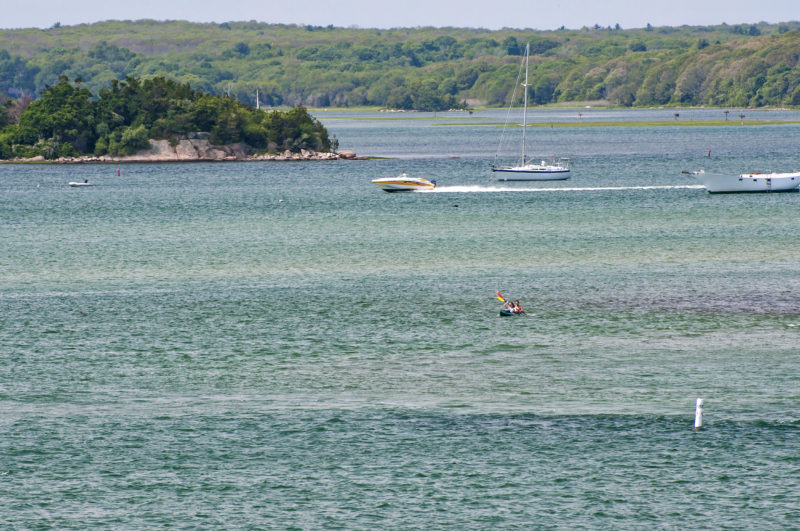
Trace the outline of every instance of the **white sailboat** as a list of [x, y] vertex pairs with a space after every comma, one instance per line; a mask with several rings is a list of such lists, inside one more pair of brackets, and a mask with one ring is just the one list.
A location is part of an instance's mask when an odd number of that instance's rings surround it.
[[496, 177], [498, 181], [532, 181], [565, 180], [570, 178], [570, 160], [565, 158], [553, 159], [549, 162], [543, 160], [539, 163], [532, 163], [527, 161], [526, 156], [527, 103], [528, 99], [528, 85], [529, 42], [525, 50], [525, 80], [523, 84], [523, 100], [522, 143], [521, 159], [519, 164], [512, 166], [492, 165], [492, 171], [501, 174]]

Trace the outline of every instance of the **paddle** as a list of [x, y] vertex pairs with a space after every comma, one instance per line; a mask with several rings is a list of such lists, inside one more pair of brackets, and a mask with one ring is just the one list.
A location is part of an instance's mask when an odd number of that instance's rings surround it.
[[496, 293], [497, 294], [497, 298], [502, 302], [506, 302], [504, 298], [502, 296], [498, 290]]

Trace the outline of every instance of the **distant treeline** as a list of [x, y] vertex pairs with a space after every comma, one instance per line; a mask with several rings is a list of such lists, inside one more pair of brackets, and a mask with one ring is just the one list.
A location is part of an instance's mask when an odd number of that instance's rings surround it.
[[164, 75], [211, 94], [228, 94], [254, 106], [258, 91], [260, 104], [272, 106], [378, 106], [403, 109], [436, 110], [463, 107], [466, 102], [494, 105], [506, 105], [512, 92], [525, 43], [531, 43], [530, 97], [535, 104], [598, 100], [621, 106], [704, 105], [733, 107], [800, 106], [800, 23], [704, 26], [652, 27], [625, 30], [618, 26], [546, 31], [504, 29], [496, 31], [463, 28], [365, 29], [267, 24], [255, 22], [206, 23], [139, 21], [112, 21], [86, 25], [0, 31], [0, 93], [12, 97], [37, 96], [62, 75], [83, 79], [84, 86], [95, 93], [128, 76], [145, 79]]
[[[112, 80], [110, 88], [101, 89], [96, 98], [78, 79], [72, 82], [62, 75], [54, 86], [47, 87], [41, 97], [33, 101], [22, 99], [10, 102], [8, 112], [0, 113], [6, 122], [0, 131], [0, 159], [42, 156], [49, 159], [82, 155], [126, 155], [151, 147], [148, 139], [167, 139], [174, 141], [202, 132], [207, 133], [211, 144], [244, 143], [257, 150], [272, 151], [309, 149], [324, 152], [330, 151], [332, 143], [325, 128], [300, 106], [287, 112], [258, 110], [233, 98], [207, 94], [183, 84], [162, 77], [140, 80], [129, 76], [123, 81]], [[10, 123], [9, 115], [19, 112], [19, 118]]]

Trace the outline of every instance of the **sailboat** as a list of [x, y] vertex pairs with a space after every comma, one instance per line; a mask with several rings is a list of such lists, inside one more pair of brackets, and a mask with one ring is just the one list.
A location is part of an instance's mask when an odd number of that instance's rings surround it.
[[498, 172], [502, 174], [496, 178], [500, 181], [538, 181], [561, 180], [569, 179], [570, 161], [566, 158], [553, 159], [549, 162], [541, 159], [540, 163], [532, 163], [527, 161], [526, 156], [527, 103], [528, 99], [528, 85], [529, 42], [525, 49], [525, 80], [523, 84], [523, 101], [522, 140], [521, 161], [516, 165], [512, 166], [492, 165], [492, 172]]

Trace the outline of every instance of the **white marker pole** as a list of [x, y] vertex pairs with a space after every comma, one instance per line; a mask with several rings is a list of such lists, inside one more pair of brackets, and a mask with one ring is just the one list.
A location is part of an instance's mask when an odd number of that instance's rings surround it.
[[699, 431], [702, 427], [703, 407], [703, 399], [698, 397], [696, 404], [695, 418], [694, 429]]

